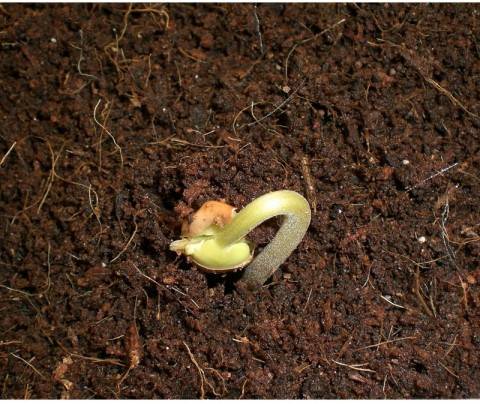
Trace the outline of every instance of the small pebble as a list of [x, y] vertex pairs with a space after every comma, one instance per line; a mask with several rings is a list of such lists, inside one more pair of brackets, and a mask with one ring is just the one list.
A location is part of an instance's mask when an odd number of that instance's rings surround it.
[[424, 243], [426, 242], [426, 238], [423, 236], [422, 236], [417, 239], [419, 243], [423, 244]]
[[57, 42], [56, 38], [52, 37], [50, 40], [50, 42], [54, 43], [58, 43]]
[[405, 165], [409, 165], [410, 163], [410, 161], [406, 159], [404, 159], [403, 161], [402, 159], [402, 164]]

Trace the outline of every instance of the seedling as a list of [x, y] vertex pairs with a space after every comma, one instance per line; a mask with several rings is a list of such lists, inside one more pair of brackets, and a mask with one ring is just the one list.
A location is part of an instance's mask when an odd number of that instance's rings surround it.
[[[171, 242], [170, 249], [187, 256], [198, 265], [208, 271], [219, 273], [225, 273], [248, 265], [242, 278], [250, 288], [260, 288], [265, 282], [290, 255], [302, 240], [308, 228], [311, 218], [310, 206], [305, 198], [296, 192], [285, 190], [281, 190], [265, 194], [253, 201], [236, 214], [234, 208], [222, 202], [216, 201], [207, 202], [194, 214], [193, 219], [189, 224], [184, 224], [182, 231], [183, 239]], [[245, 239], [248, 233], [265, 221], [276, 216], [284, 216], [284, 221], [273, 239], [262, 251], [258, 256], [253, 259], [253, 245]]]

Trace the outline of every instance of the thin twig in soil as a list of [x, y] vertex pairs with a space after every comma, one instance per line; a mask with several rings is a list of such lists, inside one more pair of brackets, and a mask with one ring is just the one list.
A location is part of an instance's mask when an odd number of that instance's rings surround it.
[[260, 26], [260, 21], [257, 12], [257, 4], [254, 4], [253, 10], [255, 26], [255, 30], [257, 34], [257, 36], [259, 40], [260, 50], [260, 52], [263, 56], [264, 50], [264, 49], [261, 31]]
[[24, 342], [17, 340], [13, 340], [9, 341], [0, 341], [0, 346], [4, 346], [16, 344], [21, 344]]
[[252, 356], [252, 359], [260, 363], [264, 364], [266, 363], [265, 361], [254, 356]]
[[91, 361], [95, 363], [105, 363], [123, 367], [127, 366], [125, 364], [115, 359], [108, 359], [110, 358], [104, 359], [93, 357], [84, 356], [82, 355], [73, 353], [69, 353], [70, 356], [76, 357], [80, 359]]
[[126, 32], [128, 25], [128, 18], [132, 10], [133, 5], [134, 4], [130, 3], [126, 12], [124, 16], [124, 25], [121, 32], [120, 36], [118, 37], [116, 41], [117, 47], [117, 52], [118, 50], [118, 44], [123, 38]]
[[420, 268], [424, 269], [429, 268], [427, 265], [444, 259], [448, 257], [447, 255], [431, 260], [422, 262], [417, 262], [407, 256], [394, 252], [386, 250], [382, 250], [382, 251], [395, 256], [398, 256], [407, 260], [415, 265]]
[[367, 277], [365, 282], [362, 286], [362, 288], [365, 288], [368, 282], [369, 282], [371, 271], [372, 266], [373, 268], [373, 261], [369, 267]]
[[[177, 288], [173, 286], [169, 286], [163, 285], [158, 282], [154, 279], [145, 274], [140, 270], [136, 264], [132, 263], [133, 267], [139, 272], [139, 274], [155, 284], [161, 288], [165, 289], [169, 291], [171, 289], [183, 296], [189, 298], [192, 303], [198, 308], [200, 308], [200, 306], [192, 299], [185, 293], [181, 291]], [[191, 312], [188, 308], [184, 306], [187, 311]], [[180, 300], [177, 300], [179, 303], [183, 305]]]
[[25, 386], [25, 390], [23, 399], [25, 400], [29, 400], [31, 399], [32, 389], [29, 383], [28, 382]]
[[178, 47], [179, 52], [186, 57], [198, 63], [207, 63], [206, 61], [201, 59], [197, 57], [196, 57], [187, 51], [180, 47]]
[[133, 323], [128, 329], [127, 334], [127, 338], [128, 356], [130, 360], [130, 364], [128, 368], [123, 376], [117, 384], [117, 391], [119, 395], [121, 388], [121, 386], [128, 376], [131, 370], [135, 368], [139, 365], [141, 357], [141, 346], [139, 338], [138, 329], [136, 323], [136, 312], [137, 308], [138, 298], [136, 297], [134, 305]]
[[[449, 259], [457, 271], [458, 274], [460, 272], [456, 262], [456, 255], [454, 250], [451, 246], [449, 237], [446, 228], [446, 224], [448, 220], [449, 212], [449, 188], [447, 188], [444, 199], [445, 201], [441, 216], [440, 225], [442, 242], [443, 242], [447, 255]], [[434, 317], [436, 317], [436, 309], [434, 305], [433, 298], [433, 291], [430, 295], [430, 303]], [[434, 278], [434, 289], [436, 292], [436, 278]], [[455, 187], [451, 189], [457, 189]], [[460, 281], [461, 279], [459, 274]]]
[[[28, 366], [43, 379], [46, 379], [46, 377], [34, 366], [32, 364], [21, 357], [11, 352], [10, 351], [10, 355], [20, 360]], [[33, 359], [34, 359], [33, 357], [30, 361]]]
[[161, 284], [152, 278], [145, 274], [140, 270], [136, 264], [132, 263], [133, 266], [140, 274], [141, 275], [155, 284], [161, 288], [166, 288], [166, 286]]
[[150, 78], [151, 72], [151, 54], [152, 56], [151, 52], [148, 56], [148, 69], [146, 77], [145, 82], [144, 88], [147, 89], [148, 87], [148, 83]]
[[189, 133], [193, 133], [197, 134], [203, 138], [203, 142], [207, 143], [206, 137], [211, 134], [216, 132], [216, 129], [213, 129], [206, 132], [204, 132], [197, 130], [193, 129], [189, 129], [185, 132]]
[[463, 292], [463, 296], [462, 300], [464, 304], [465, 311], [468, 311], [468, 307], [467, 290], [467, 283], [463, 281], [463, 280], [460, 275], [461, 274], [457, 274], [458, 277], [460, 282], [461, 287]]
[[466, 239], [462, 241], [457, 241], [450, 239], [449, 242], [453, 244], [456, 244], [460, 246], [464, 246], [465, 245], [473, 242], [477, 242], [480, 241], [480, 237], [471, 237], [473, 238]]
[[[460, 168], [459, 167], [458, 172], [459, 172], [467, 176], [474, 178], [477, 182], [478, 184], [480, 181], [480, 177], [472, 173], [468, 172], [463, 169], [464, 167]], [[462, 165], [463, 167], [463, 164]]]
[[125, 335], [123, 334], [121, 335], [120, 335], [116, 337], [108, 339], [106, 340], [109, 341], [114, 341], [125, 337]]
[[[415, 53], [411, 50], [406, 48], [405, 46], [396, 44], [388, 40], [378, 39], [379, 42], [382, 42], [389, 46], [399, 49], [402, 49], [400, 53], [407, 62], [415, 68], [423, 79], [434, 88], [442, 94], [446, 96], [453, 104], [460, 108], [469, 115], [474, 118], [480, 119], [480, 116], [468, 110], [463, 103], [454, 97], [452, 93], [443, 87], [437, 82], [430, 77], [427, 77], [425, 69], [420, 66], [418, 61], [414, 60], [411, 56], [406, 56], [406, 54], [411, 55]], [[372, 46], [383, 46], [383, 44], [379, 44], [368, 41], [366, 42]]]
[[301, 374], [300, 373], [314, 365], [310, 364], [301, 364], [294, 369], [295, 373]]
[[164, 17], [165, 19], [165, 25], [164, 29], [168, 29], [169, 27], [169, 23], [170, 19], [169, 15], [165, 9], [164, 8], [160, 9], [150, 8], [143, 8], [141, 9], [132, 9], [131, 8], [130, 13], [149, 13], [154, 14], [154, 13]]
[[[81, 92], [84, 88], [88, 86], [90, 82], [89, 81], [85, 81], [84, 83], [79, 86], [76, 90], [68, 91], [58, 90], [59, 94], [64, 95], [68, 95], [72, 96], [77, 94]], [[70, 74], [68, 73], [67, 72], [66, 77], [63, 83], [63, 87], [66, 87], [66, 85], [69, 80]]]
[[[123, 80], [124, 74], [122, 70], [120, 68], [118, 63], [119, 45], [119, 36], [118, 38], [116, 27], [111, 30], [114, 32], [115, 36], [115, 41], [111, 42], [104, 47], [104, 52], [110, 60], [115, 67], [120, 81]], [[115, 54], [115, 58], [114, 56], [113, 58], [109, 51], [111, 48]], [[129, 11], [127, 11], [128, 15]], [[131, 4], [130, 7], [131, 9]]]
[[312, 294], [313, 288], [310, 288], [310, 290], [305, 304], [303, 309], [303, 313], [305, 311], [308, 305]]
[[[6, 15], [6, 16], [10, 16], [11, 14], [7, 12], [7, 9], [6, 11], [5, 6], [1, 5], [0, 6], [0, 11]], [[1, 32], [5, 32], [7, 31], [3, 31]]]
[[51, 286], [51, 276], [50, 278], [51, 272], [51, 263], [50, 259], [51, 247], [50, 242], [48, 242], [47, 257], [47, 275], [46, 286], [44, 290], [43, 291], [38, 294], [40, 295], [42, 295], [47, 294]]
[[245, 336], [240, 337], [232, 338], [232, 340], [238, 343], [247, 344], [252, 344], [250, 340]]
[[[8, 286], [1, 284], [0, 283], [0, 287], [4, 288], [12, 292], [15, 292], [23, 295], [28, 302], [39, 315], [40, 313], [40, 312], [39, 308], [35, 306], [35, 305], [30, 298], [30, 297], [34, 297], [35, 295], [24, 291], [8, 287]], [[11, 300], [15, 300], [17, 299], [13, 299]]]
[[48, 140], [41, 137], [37, 137], [46, 143], [49, 149], [51, 157], [51, 168], [45, 189], [43, 195], [39, 201], [35, 202], [29, 206], [26, 206], [28, 201], [25, 201], [23, 209], [15, 214], [12, 219], [11, 224], [13, 224], [17, 217], [21, 214], [34, 207], [39, 204], [37, 211], [39, 213], [42, 206], [44, 204], [53, 184], [55, 178], [67, 183], [74, 185], [79, 186], [88, 190], [89, 194], [89, 200], [91, 200], [91, 195], [92, 191], [96, 200], [96, 208], [92, 214], [98, 214], [98, 208], [99, 200], [98, 195], [95, 190], [92, 189], [90, 184], [88, 187], [86, 185], [73, 181], [68, 180], [62, 177], [56, 172], [55, 168], [63, 150], [64, 145], [61, 146], [61, 148], [56, 157], [52, 148]]
[[414, 292], [418, 299], [418, 300], [429, 316], [433, 317], [433, 313], [432, 312], [426, 303], [423, 297], [421, 292], [420, 281], [420, 274], [419, 269], [418, 267], [415, 273]]
[[179, 67], [177, 61], [174, 61], [175, 67], [176, 67], [177, 75], [177, 83], [179, 88], [181, 89], [182, 87], [182, 79]]
[[[265, 102], [252, 102], [252, 105], [247, 106], [238, 112], [234, 118], [232, 125], [232, 128], [235, 135], [236, 136], [238, 137], [238, 135], [236, 131], [237, 126], [236, 123], [241, 114], [246, 111], [250, 108], [252, 108], [256, 105], [263, 104], [265, 104]], [[240, 126], [243, 127], [244, 125]]]
[[[102, 172], [102, 152], [103, 136], [104, 130], [102, 129], [99, 134], [99, 139], [97, 143], [92, 146], [98, 145], [98, 153], [99, 159], [98, 170]], [[102, 112], [103, 124], [105, 127], [108, 120], [111, 110], [108, 103], [107, 102]]]
[[[256, 123], [258, 123], [261, 127], [267, 131], [271, 131], [275, 133], [276, 134], [281, 136], [281, 133], [275, 130], [276, 129], [269, 128], [259, 121], [254, 112], [254, 103], [252, 100], [250, 111], [251, 115]], [[244, 124], [242, 127], [245, 126]]]
[[347, 367], [354, 370], [359, 371], [367, 372], [376, 373], [376, 371], [366, 368], [364, 368], [362, 367], [368, 365], [368, 361], [367, 363], [355, 364], [346, 364], [336, 361], [332, 359], [333, 362], [341, 366]]
[[2, 399], [6, 398], [7, 383], [8, 381], [9, 376], [8, 372], [5, 376], [4, 383], [3, 381], [2, 394]]
[[218, 370], [213, 368], [207, 367], [209, 368], [205, 368], [205, 370], [208, 370], [215, 374], [222, 382], [222, 395], [226, 393], [228, 393], [228, 389], [226, 387], [225, 380], [224, 378]]
[[317, 200], [315, 187], [312, 178], [310, 170], [308, 157], [302, 155], [301, 161], [302, 173], [304, 178], [306, 182], [306, 188], [308, 199], [315, 215], [317, 212]]
[[[244, 71], [238, 74], [238, 78], [241, 80], [243, 80], [252, 73], [252, 72], [256, 65], [258, 65], [262, 60], [264, 55], [262, 54]], [[234, 94], [238, 97], [236, 98], [239, 98], [238, 95]]]
[[[56, 178], [64, 182], [81, 187], [87, 190], [89, 194], [89, 200], [91, 200], [91, 193], [93, 192], [96, 202], [96, 208], [93, 214], [98, 213], [98, 209], [99, 201], [98, 194], [92, 188], [90, 183], [89, 186], [73, 181], [66, 179], [59, 175], [55, 170], [56, 164], [58, 160], [63, 149], [63, 144], [62, 148], [56, 158], [55, 160], [53, 150], [49, 142], [46, 139], [38, 138], [46, 142], [51, 154], [53, 163], [52, 162], [52, 167], [51, 172], [52, 178]], [[29, 207], [22, 210], [22, 212], [36, 205], [36, 203]]]
[[432, 283], [431, 281], [431, 285], [433, 282], [433, 285], [429, 294], [429, 300], [430, 306], [432, 310], [433, 315], [436, 319], [437, 315], [437, 311], [434, 302], [434, 296], [436, 296], [436, 278], [434, 277]]
[[57, 339], [56, 342], [58, 345], [67, 355], [81, 359], [89, 361], [96, 363], [102, 363], [111, 364], [117, 366], [125, 367], [126, 365], [116, 359], [110, 358], [105, 358], [105, 359], [87, 356], [75, 353], [72, 353], [65, 348]]
[[80, 36], [80, 47], [76, 46], [77, 45], [69, 44], [74, 48], [80, 50], [80, 53], [79, 58], [77, 64], [77, 70], [79, 74], [80, 75], [86, 77], [90, 79], [98, 80], [99, 79], [95, 75], [83, 73], [81, 68], [81, 64], [83, 60], [85, 60], [83, 56], [83, 32], [80, 28], [79, 32]]
[[52, 187], [54, 181], [55, 175], [55, 167], [62, 152], [64, 146], [62, 145], [57, 157], [56, 158], [50, 144], [47, 140], [46, 142], [48, 147], [51, 155], [51, 168], [47, 182], [46, 188], [42, 198], [37, 209], [37, 214], [40, 213], [42, 207], [45, 202], [48, 195]]
[[205, 375], [204, 371], [201, 367], [196, 360], [189, 347], [184, 341], [182, 341], [188, 352], [188, 354], [191, 360], [197, 369], [200, 377], [200, 391], [201, 395], [200, 399], [204, 399], [205, 397], [205, 391], [204, 384], [207, 384], [210, 388], [215, 396], [219, 397], [220, 396], [215, 390], [213, 386], [208, 380]]
[[8, 287], [8, 286], [1, 284], [0, 283], [0, 287], [2, 287], [10, 291], [22, 294], [26, 296], [27, 297], [31, 297], [35, 296], [35, 295], [24, 291]]
[[480, 116], [476, 114], [471, 112], [465, 107], [463, 103], [453, 96], [453, 94], [441, 86], [434, 80], [430, 78], [426, 77], [422, 75], [425, 81], [431, 85], [441, 93], [449, 98], [451, 102], [455, 105], [459, 107], [465, 112], [472, 117], [477, 118], [475, 119], [480, 119]]
[[88, 189], [88, 194], [90, 207], [94, 216], [95, 216], [100, 227], [100, 234], [104, 233], [103, 232], [103, 227], [100, 218], [100, 210], [98, 206], [99, 202], [98, 200], [98, 196], [95, 192], [95, 206], [93, 206], [92, 199], [92, 188], [90, 183]]
[[446, 352], [442, 358], [443, 359], [445, 359], [452, 351], [458, 344], [456, 344], [456, 342], [458, 334], [456, 334], [454, 338], [454, 339], [451, 344], [448, 344], [449, 346], [448, 350]]
[[136, 216], [133, 217], [134, 225], [134, 231], [133, 231], [131, 236], [127, 242], [124, 247], [110, 262], [111, 263], [115, 262], [122, 254], [126, 251], [133, 240], [137, 232], [138, 228], [138, 226], [136, 222]]
[[205, 148], [210, 149], [208, 148], [214, 149], [218, 149], [226, 147], [225, 145], [221, 146], [209, 145], [205, 145], [195, 144], [179, 138], [178, 138], [173, 137], [169, 139], [171, 143], [176, 143], [181, 145], [192, 146], [201, 148]]
[[[149, 142], [148, 145], [160, 145], [167, 144], [171, 139], [175, 137], [175, 135], [171, 135], [166, 138], [158, 141], [153, 142]], [[155, 127], [153, 122], [152, 120], [152, 124], [155, 136], [156, 136], [156, 132]]]
[[336, 356], [336, 358], [337, 360], [341, 358], [347, 351], [353, 339], [355, 330], [353, 330], [343, 344]]
[[383, 384], [382, 391], [384, 395], [384, 399], [388, 398], [387, 397], [385, 391], [386, 385], [388, 374], [385, 374], [384, 381], [383, 379]]
[[[237, 159], [240, 153], [245, 149], [250, 146], [252, 145], [250, 144], [252, 143], [248, 142], [235, 152], [236, 153], [225, 160], [224, 160], [222, 164], [222, 168], [224, 167], [227, 162], [234, 158]], [[236, 139], [229, 137], [231, 139], [235, 141], [241, 141], [240, 139]]]
[[285, 105], [292, 100], [295, 95], [302, 87], [306, 80], [307, 79], [303, 79], [299, 86], [294, 90], [292, 92], [288, 97], [271, 111], [264, 116], [259, 119], [255, 120], [255, 121], [248, 124], [245, 126], [252, 126], [261, 122], [271, 116]]
[[[100, 123], [97, 118], [97, 109], [100, 104], [103, 100], [99, 99], [93, 110], [93, 119], [97, 125], [105, 131], [110, 138], [120, 154], [120, 160], [123, 168], [123, 156], [122, 149], [117, 142], [115, 138], [106, 127], [105, 125]], [[108, 106], [104, 107], [107, 108], [107, 107]]]
[[344, 18], [339, 21], [315, 35], [309, 38], [303, 40], [299, 42], [292, 46], [292, 47], [288, 53], [285, 62], [285, 81], [288, 81], [288, 63], [291, 56], [298, 46], [301, 46], [316, 39], [337, 26], [345, 22], [347, 18]]
[[433, 174], [427, 178], [414, 185], [407, 188], [406, 189], [405, 191], [408, 192], [414, 189], [428, 181], [438, 176], [439, 175], [441, 175], [446, 172], [455, 167], [460, 163], [457, 162], [455, 163], [450, 165]]
[[243, 398], [245, 393], [245, 388], [248, 381], [248, 379], [246, 378], [242, 385], [241, 394], [238, 399], [239, 399], [239, 400]]
[[450, 245], [450, 242], [447, 230], [446, 229], [446, 224], [448, 220], [449, 212], [449, 202], [447, 196], [445, 203], [441, 216], [440, 225], [442, 242], [443, 242], [447, 255], [454, 267], [458, 270], [458, 267], [456, 263], [456, 256], [455, 252]]
[[438, 363], [450, 374], [456, 378], [459, 379], [459, 376], [457, 375], [450, 369], [440, 361]]
[[396, 307], [400, 308], [405, 309], [405, 307], [395, 303], [391, 301], [388, 297], [381, 295], [380, 296], [381, 298], [390, 304]]
[[3, 157], [0, 161], [0, 168], [6, 160], [8, 156], [14, 148], [17, 142], [15, 140], [13, 143], [7, 151]]
[[93, 114], [93, 118], [96, 124], [103, 130], [107, 133], [112, 140], [120, 155], [121, 162], [122, 168], [124, 163], [122, 150], [115, 138], [111, 133], [106, 127], [105, 125], [101, 124], [98, 120], [96, 116], [96, 112], [98, 107], [102, 100], [100, 98], [94, 108]]
[[407, 336], [409, 337], [404, 337], [391, 340], [388, 340], [374, 344], [359, 348], [353, 350], [353, 352], [354, 352], [371, 348], [378, 347], [383, 345], [400, 341], [405, 340], [409, 340], [418, 338], [415, 336]]

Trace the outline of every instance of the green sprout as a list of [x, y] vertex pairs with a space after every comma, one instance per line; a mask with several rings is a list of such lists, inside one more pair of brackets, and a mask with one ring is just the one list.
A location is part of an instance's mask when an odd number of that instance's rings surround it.
[[[251, 288], [260, 288], [265, 282], [290, 255], [302, 240], [308, 228], [311, 218], [310, 206], [303, 196], [293, 191], [282, 190], [268, 193], [254, 200], [236, 215], [232, 207], [232, 220], [222, 222], [223, 228], [216, 220], [206, 221], [209, 225], [198, 234], [194, 234], [171, 243], [170, 250], [187, 256], [198, 265], [209, 271], [220, 273], [228, 272], [248, 265], [241, 279]], [[245, 239], [248, 233], [265, 221], [276, 216], [284, 216], [284, 221], [273, 239], [253, 261], [253, 245]]]

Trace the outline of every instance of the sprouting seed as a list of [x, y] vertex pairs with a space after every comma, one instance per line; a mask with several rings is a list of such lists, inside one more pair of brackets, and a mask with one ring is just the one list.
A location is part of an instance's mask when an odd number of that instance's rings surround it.
[[[265, 282], [285, 261], [302, 240], [307, 230], [311, 220], [311, 211], [307, 200], [301, 195], [293, 191], [282, 190], [268, 193], [254, 200], [238, 213], [231, 206], [219, 201], [210, 201], [205, 204], [194, 214], [193, 219], [189, 224], [184, 224], [182, 231], [183, 238], [170, 243], [170, 250], [187, 256], [199, 266], [211, 272], [224, 273], [247, 266], [241, 279], [252, 289], [261, 287]], [[276, 216], [284, 216], [283, 223], [274, 238], [262, 251], [257, 257], [253, 258], [253, 246], [245, 237], [255, 228], [265, 221]]]

